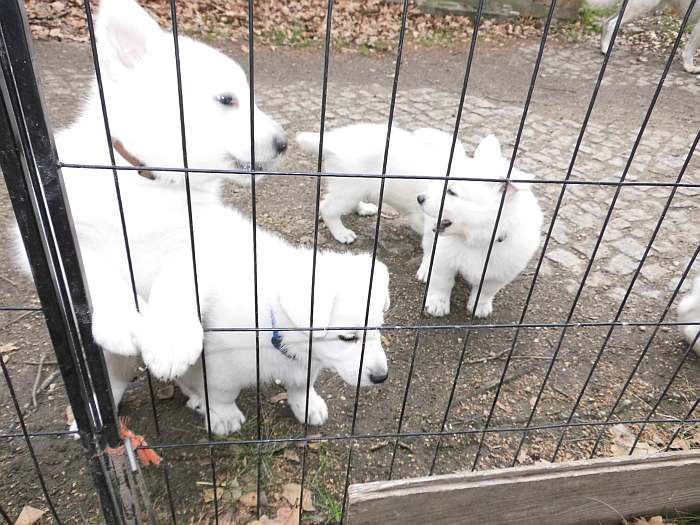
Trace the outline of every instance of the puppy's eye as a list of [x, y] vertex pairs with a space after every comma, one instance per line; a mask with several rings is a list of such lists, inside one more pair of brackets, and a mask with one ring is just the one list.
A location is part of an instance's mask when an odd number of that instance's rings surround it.
[[448, 195], [456, 197], [458, 196], [456, 192], [450, 188], [448, 188], [447, 193]]
[[355, 334], [348, 335], [346, 334], [342, 334], [338, 335], [338, 339], [345, 342], [355, 342], [358, 340], [358, 336]]
[[216, 100], [221, 104], [226, 106], [237, 107], [238, 103], [237, 99], [231, 94], [222, 94], [217, 96], [216, 95]]

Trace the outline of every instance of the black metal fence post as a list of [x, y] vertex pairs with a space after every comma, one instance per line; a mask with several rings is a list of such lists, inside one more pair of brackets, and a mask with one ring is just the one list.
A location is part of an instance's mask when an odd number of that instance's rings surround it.
[[92, 338], [90, 306], [82, 269], [51, 131], [47, 122], [33, 64], [25, 13], [20, 1], [4, 2], [0, 23], [0, 163], [34, 278], [67, 393], [90, 464], [107, 524], [120, 523], [119, 508], [112, 488], [108, 464], [101, 455], [105, 447], [119, 445], [118, 423], [102, 353]]

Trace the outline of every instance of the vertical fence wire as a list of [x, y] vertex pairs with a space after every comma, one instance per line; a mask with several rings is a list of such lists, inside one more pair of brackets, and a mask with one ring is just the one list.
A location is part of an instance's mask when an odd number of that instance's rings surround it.
[[[390, 102], [384, 153], [383, 157], [377, 208], [367, 298], [362, 339], [360, 361], [358, 371], [358, 378], [355, 390], [351, 427], [351, 436], [356, 432], [357, 415], [359, 404], [362, 369], [364, 358], [373, 282], [376, 264], [376, 260], [379, 243], [380, 228], [387, 169], [390, 150], [390, 144], [401, 68], [408, 11], [408, 0], [403, 0], [401, 22]], [[347, 496], [352, 465], [353, 447], [352, 442], [349, 447], [346, 469], [341, 510], [341, 522], [345, 519]]]
[[658, 398], [645, 418], [636, 434], [634, 441], [627, 454], [632, 455], [638, 444], [643, 432], [666, 395], [671, 388], [678, 374], [690, 355], [693, 351], [695, 345], [700, 337], [700, 332], [699, 330], [689, 344], [677, 366], [673, 371], [667, 383]]
[[607, 66], [612, 53], [621, 22], [627, 6], [628, 0], [623, 0], [611, 38], [610, 43], [604, 57], [573, 151], [564, 181], [559, 193], [548, 229], [526, 298], [523, 309], [516, 327], [504, 365], [484, 427], [484, 431], [479, 438], [479, 443], [472, 466], [472, 471], [477, 468], [480, 457], [480, 451], [483, 445], [486, 433], [490, 425], [515, 350], [521, 327], [525, 320], [545, 256], [564, 197], [567, 187], [566, 183], [571, 179], [574, 167], [590, 118], [592, 114]]
[[[674, 185], [672, 188], [649, 241], [634, 272], [626, 291], [612, 322], [617, 323], [622, 315], [633, 288], [641, 272], [642, 268], [662, 226], [667, 213], [674, 199], [678, 187]], [[595, 357], [584, 382], [575, 401], [567, 419], [567, 425], [572, 421], [579, 406], [601, 358], [614, 331], [616, 324], [611, 324], [607, 332], [600, 349]], [[695, 138], [689, 152], [677, 177], [675, 183], [680, 183], [693, 156], [696, 147], [700, 138], [700, 130]], [[561, 432], [550, 462], [554, 462], [563, 443], [566, 433], [566, 427], [564, 427]]]
[[[505, 180], [505, 185], [501, 197], [481, 276], [476, 293], [473, 309], [470, 318], [470, 322], [474, 321], [478, 304], [496, 237], [499, 224], [504, 209], [507, 192], [507, 184], [510, 179], [519, 147], [524, 127], [529, 111], [532, 98], [552, 19], [556, 4], [556, 0], [552, 0], [549, 9], [533, 70], [514, 145]], [[465, 335], [464, 343], [453, 381], [452, 387], [442, 424], [441, 431], [443, 431], [448, 418], [465, 355], [468, 348], [469, 340], [472, 331], [468, 330]], [[430, 470], [432, 475], [437, 461], [441, 442], [438, 438]], [[483, 441], [481, 441], [474, 457], [478, 458]], [[434, 240], [437, 242], [437, 232]]]
[[[692, 0], [691, 4], [685, 15], [672, 49], [645, 115], [619, 180], [620, 184], [626, 180], [628, 173], [657, 101], [683, 34], [685, 26], [696, 0]], [[593, 249], [566, 320], [568, 324], [572, 319], [589, 275], [608, 225], [610, 221], [623, 185], [618, 184], [610, 204]], [[528, 427], [531, 425], [553, 369], [567, 332], [566, 325], [562, 330], [554, 352], [550, 360], [530, 413], [513, 458], [512, 465], [515, 465], [528, 434]]]
[[[90, 42], [92, 59], [98, 91], [100, 106], [110, 162], [115, 165], [114, 143], [109, 120], [101, 68], [95, 34], [94, 21], [90, 0], [84, 0], [83, 4]], [[121, 191], [117, 170], [113, 168], [112, 173], [120, 221], [121, 231], [125, 252], [131, 290], [136, 311], [140, 313], [140, 307], [135, 279], [131, 249], [128, 235]], [[147, 382], [152, 413], [157, 438], [161, 435], [158, 411], [151, 373], [146, 369]], [[166, 463], [163, 470], [163, 474], [172, 523], [175, 524], [176, 520], [175, 508], [170, 485], [169, 465]]]
[[45, 479], [29, 435], [27, 429], [22, 410], [18, 401], [14, 387], [11, 380], [9, 372], [4, 359], [0, 358], [0, 364], [15, 411], [18, 419], [25, 444], [30, 455], [35, 472], [44, 497], [51, 513], [58, 524], [61, 525], [63, 522], [59, 516], [56, 508], [48, 490]]
[[[446, 196], [447, 186], [458, 135], [467, 89], [476, 48], [477, 39], [483, 11], [484, 0], [479, 0], [474, 19], [474, 26], [471, 37], [469, 50], [465, 67], [465, 72], [455, 122], [447, 169], [441, 197], [441, 201], [436, 224], [441, 220]], [[389, 468], [388, 479], [392, 479], [395, 461], [399, 442], [398, 436], [402, 430], [408, 396], [414, 371], [416, 357], [420, 342], [421, 330], [416, 330], [404, 394], [402, 400], [397, 428], [397, 436], [394, 443]], [[427, 280], [418, 317], [420, 317], [425, 308], [429, 289], [437, 243], [435, 238], [432, 246]]]
[[[169, 0], [171, 18], [177, 88], [179, 117], [184, 179], [186, 196], [190, 245], [192, 265], [192, 274], [197, 314], [200, 324], [202, 320], [198, 278], [191, 192], [187, 146], [187, 138], [185, 121], [184, 98], [182, 82], [181, 59], [179, 44], [179, 38], [176, 0]], [[205, 398], [206, 421], [208, 440], [212, 440], [211, 416], [208, 387], [206, 357], [203, 348], [201, 354], [202, 370]], [[218, 521], [219, 509], [217, 476], [214, 449], [209, 447], [209, 456], [212, 481], [214, 489], [213, 494], [213, 501], [215, 520], [216, 525], [220, 522]]]
[[[258, 441], [262, 439], [262, 416], [260, 386], [260, 334], [258, 330], [259, 326], [258, 266], [257, 235], [257, 202], [255, 168], [255, 96], [254, 22], [254, 9], [253, 0], [248, 0], [248, 36], [249, 52], [248, 56], [249, 74], [249, 115], [250, 137], [250, 160], [252, 239], [253, 273], [254, 308], [255, 341], [256, 377], [256, 433]], [[262, 456], [261, 444], [256, 444], [256, 513], [260, 518], [261, 494]]]
[[[665, 448], [664, 447], [664, 452], [668, 452], [671, 448], [674, 442], [680, 433], [691, 418], [694, 412], [700, 403], [700, 395], [693, 404], [677, 427], [674, 431]], [[697, 334], [696, 336], [696, 343], [697, 341]]]
[[[334, 0], [327, 0], [324, 57], [319, 138], [319, 145], [317, 159], [317, 172], [315, 192], [314, 224], [310, 299], [309, 326], [313, 328], [316, 270], [318, 250], [319, 218], [321, 194], [321, 175], [323, 164], [323, 151], [325, 128], [327, 101], [328, 80], [330, 60], [330, 51], [332, 40], [332, 21]], [[308, 420], [309, 398], [311, 386], [311, 366], [313, 339], [313, 330], [310, 329], [308, 339], [308, 358], [306, 376], [306, 393], [304, 413], [304, 427], [303, 434], [306, 439], [308, 435]], [[304, 439], [301, 462], [301, 472], [299, 505], [299, 522], [302, 521], [303, 506], [308, 455], [308, 441]]]
[[[660, 328], [660, 324], [656, 323], [654, 329], [650, 335], [642, 351], [638, 357], [623, 386], [605, 419], [605, 423], [608, 423], [613, 417], [636, 373], [643, 360], [647, 354]], [[682, 287], [695, 262], [700, 254], [700, 243], [696, 248], [673, 291], [659, 319], [659, 323], [663, 323]], [[590, 458], [594, 457], [602, 439], [605, 427], [602, 427], [598, 434], [591, 451]]]

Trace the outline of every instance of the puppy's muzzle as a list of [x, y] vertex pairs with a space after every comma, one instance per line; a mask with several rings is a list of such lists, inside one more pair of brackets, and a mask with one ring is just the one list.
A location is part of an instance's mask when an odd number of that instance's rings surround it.
[[437, 227], [433, 228], [433, 231], [435, 231], [439, 233], [443, 233], [446, 229], [452, 225], [452, 221], [451, 221], [447, 219], [442, 219]]
[[424, 194], [419, 194], [416, 199], [419, 205], [421, 205], [425, 202], [426, 198]]
[[388, 371], [378, 374], [370, 374], [370, 379], [372, 383], [376, 384], [380, 384], [384, 382], [385, 382], [388, 377]]
[[283, 155], [287, 151], [288, 145], [287, 138], [283, 135], [278, 135], [273, 138], [273, 146], [275, 151], [277, 155]]

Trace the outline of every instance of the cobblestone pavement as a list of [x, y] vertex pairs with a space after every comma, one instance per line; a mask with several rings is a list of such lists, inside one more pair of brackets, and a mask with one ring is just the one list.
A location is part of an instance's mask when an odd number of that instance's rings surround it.
[[[567, 318], [588, 265], [592, 267], [572, 315], [573, 322], [603, 322], [614, 318], [671, 194], [671, 187], [640, 183], [672, 183], [677, 177], [700, 125], [700, 82], [675, 63], [627, 174], [623, 188], [610, 208], [662, 67], [662, 60], [639, 62], [625, 49], [612, 61], [572, 173], [567, 187], [525, 321], [529, 323], [561, 323]], [[380, 388], [362, 391], [357, 433], [396, 432], [412, 351], [417, 346], [416, 361], [403, 424], [403, 432], [439, 431], [460, 353], [468, 336], [467, 356], [445, 428], [468, 432], [483, 426], [504, 362], [498, 356], [510, 347], [514, 330], [493, 328], [477, 330], [424, 330], [419, 338], [410, 330], [388, 330], [384, 333], [392, 369], [390, 380]], [[547, 50], [515, 166], [542, 181], [533, 188], [545, 212], [546, 232], [564, 179], [601, 60], [599, 55], [586, 47], [552, 47]], [[532, 424], [562, 423], [571, 415], [578, 420], [604, 420], [653, 332], [652, 326], [615, 328], [576, 413], [569, 414], [608, 331], [607, 327], [577, 327], [568, 329]], [[459, 134], [469, 154], [486, 134], [495, 133], [511, 154], [537, 44], [531, 41], [518, 48], [485, 48], [476, 64]], [[676, 192], [619, 318], [629, 322], [656, 322], [661, 318], [675, 286], [700, 240], [699, 187], [681, 187]], [[409, 53], [397, 99], [396, 124], [411, 129], [424, 126], [453, 130], [464, 58], [447, 50]], [[259, 105], [279, 120], [291, 136], [300, 130], [318, 130], [321, 98], [319, 58], [304, 51], [281, 53], [281, 59], [261, 51], [260, 60], [270, 59], [258, 78]], [[456, 287], [450, 316], [437, 321], [418, 315], [424, 287], [412, 278], [419, 264], [420, 244], [401, 218], [382, 218], [378, 257], [388, 263], [392, 277], [392, 305], [387, 322], [391, 326], [458, 324], [467, 321], [464, 285]], [[388, 116], [392, 58], [365, 59], [342, 54], [334, 56], [329, 87], [328, 128], [360, 121], [384, 122]], [[560, 327], [523, 329], [490, 426], [504, 428], [524, 425], [561, 335]], [[259, 223], [295, 242], [312, 243], [315, 177], [274, 176], [259, 184]], [[620, 419], [645, 418], [669, 381], [685, 350], [680, 333], [671, 327], [659, 330], [615, 414]], [[50, 112], [56, 123], [65, 123], [75, 106], [75, 95], [93, 75], [83, 47], [40, 48]], [[653, 417], [683, 417], [698, 395], [699, 359], [690, 355]], [[319, 431], [331, 436], [349, 433], [354, 391], [331, 376], [323, 378], [320, 389], [328, 401], [332, 420]], [[393, 443], [371, 439], [358, 442], [351, 479], [358, 481], [386, 478]], [[539, 252], [526, 271], [496, 297], [491, 324], [517, 323], [533, 276]], [[178, 394], [175, 401], [159, 402], [163, 442], [203, 436], [199, 420], [187, 411]], [[406, 438], [398, 450], [395, 477], [422, 475], [428, 471], [436, 442], [434, 438]], [[436, 471], [447, 472], [471, 466], [479, 436], [468, 434], [444, 441]], [[508, 465], [521, 433], [506, 431], [488, 435], [480, 467]], [[278, 404], [266, 403], [264, 431], [271, 436], [299, 435], [302, 430]], [[347, 444], [327, 443], [323, 475], [334, 492], [343, 480]], [[531, 431], [519, 460], [548, 459], [559, 434], [556, 430]], [[127, 398], [122, 411], [143, 424], [145, 434], [153, 435], [143, 377]], [[586, 457], [599, 428], [570, 430], [558, 460]], [[174, 482], [187, 501], [198, 501], [191, 477], [206, 475], [205, 466], [173, 468]], [[360, 237], [351, 250], [371, 250], [374, 219], [351, 217], [347, 221]], [[280, 171], [313, 171], [316, 162], [292, 148]], [[29, 420], [36, 429], [63, 425], [60, 395], [44, 418]], [[32, 297], [28, 288], [0, 282], [1, 302], [14, 303]], [[27, 335], [37, 323], [13, 327], [0, 334], [0, 343], [37, 340]], [[230, 187], [226, 194], [237, 207], [249, 210], [250, 190]], [[700, 160], [694, 156], [682, 181], [700, 185]], [[675, 427], [651, 426], [644, 439], [667, 436]], [[342, 251], [326, 230], [320, 229], [320, 245]], [[12, 262], [3, 257], [1, 272], [19, 280]], [[245, 413], [254, 414], [254, 398], [248, 393], [240, 403]], [[609, 211], [610, 218], [592, 264], [591, 256]], [[17, 369], [19, 381], [31, 382], [30, 372]], [[11, 219], [5, 199], [2, 210], [5, 223]], [[244, 434], [255, 431], [252, 416]]]

